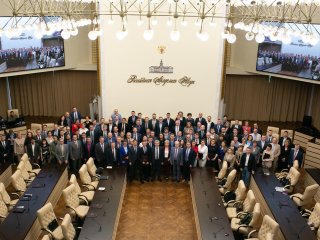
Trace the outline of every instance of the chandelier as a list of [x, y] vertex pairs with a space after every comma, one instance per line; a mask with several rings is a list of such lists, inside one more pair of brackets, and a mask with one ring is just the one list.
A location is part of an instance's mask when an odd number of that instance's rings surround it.
[[[121, 27], [115, 36], [120, 40], [124, 39], [128, 34], [128, 21], [136, 21], [137, 25], [145, 28], [143, 35], [145, 40], [152, 40], [159, 18], [165, 21], [171, 27], [170, 38], [177, 42], [180, 38], [179, 28], [194, 24], [199, 28], [195, 34], [200, 40], [205, 41], [209, 38], [206, 28], [215, 27], [218, 19], [224, 19], [225, 23], [221, 37], [233, 44], [237, 39], [236, 33], [240, 30], [245, 32], [245, 38], [249, 41], [263, 42], [267, 36], [272, 41], [281, 41], [285, 43], [290, 43], [292, 37], [300, 37], [303, 42], [313, 45], [317, 44], [320, 38], [318, 25], [314, 21], [315, 16], [319, 15], [320, 0], [31, 0], [27, 1], [17, 0], [1, 0], [3, 5], [9, 8], [12, 14], [9, 20], [0, 27], [0, 35], [5, 34], [9, 37], [18, 35], [25, 29], [33, 29], [35, 37], [40, 38], [45, 35], [59, 30], [63, 39], [67, 39], [78, 34], [78, 28], [90, 25], [92, 30], [88, 33], [89, 40], [95, 40], [104, 33], [100, 27], [101, 16], [107, 16], [107, 23], [111, 25], [116, 21], [120, 21]], [[29, 21], [21, 21], [21, 19], [29, 16]]]

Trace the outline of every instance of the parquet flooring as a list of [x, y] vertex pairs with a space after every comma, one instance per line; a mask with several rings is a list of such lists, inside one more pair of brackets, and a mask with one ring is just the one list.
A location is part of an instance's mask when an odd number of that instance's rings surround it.
[[134, 182], [127, 185], [116, 237], [117, 240], [167, 240], [174, 239], [193, 240], [197, 239], [190, 189], [188, 184], [184, 183], [162, 182], [156, 182], [141, 184], [137, 182]]

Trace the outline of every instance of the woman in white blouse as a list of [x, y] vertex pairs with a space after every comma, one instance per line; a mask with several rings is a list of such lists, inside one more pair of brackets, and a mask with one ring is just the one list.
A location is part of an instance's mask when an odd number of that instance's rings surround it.
[[205, 144], [205, 141], [203, 140], [201, 140], [201, 144], [199, 145], [198, 146], [198, 159], [199, 167], [205, 167], [206, 165], [208, 150], [208, 148]]
[[14, 141], [14, 153], [17, 157], [18, 158], [18, 162], [20, 162], [22, 156], [25, 152], [25, 150], [24, 146], [25, 138], [23, 137], [22, 136], [20, 132], [17, 134], [17, 138]]
[[47, 139], [47, 143], [50, 145], [54, 140], [52, 134], [52, 132], [50, 131], [48, 131], [46, 141]]

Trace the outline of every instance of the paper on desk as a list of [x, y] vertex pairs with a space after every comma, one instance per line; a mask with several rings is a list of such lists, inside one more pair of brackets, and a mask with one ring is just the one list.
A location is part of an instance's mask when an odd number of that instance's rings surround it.
[[282, 187], [275, 187], [275, 190], [278, 192], [284, 192], [286, 190]]
[[99, 187], [98, 190], [100, 191], [104, 191], [105, 189], [105, 187]]

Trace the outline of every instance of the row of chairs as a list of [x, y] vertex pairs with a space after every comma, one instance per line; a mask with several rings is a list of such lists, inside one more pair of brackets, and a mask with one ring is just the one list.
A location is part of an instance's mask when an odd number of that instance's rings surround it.
[[[97, 169], [92, 158], [89, 158], [86, 164], [83, 164], [79, 171], [80, 180], [82, 184], [82, 187], [87, 190], [83, 191], [78, 183], [76, 176], [73, 173], [70, 177], [68, 185], [62, 192], [62, 196], [67, 208], [68, 212], [63, 218], [61, 224], [58, 223], [58, 219], [54, 213], [53, 208], [51, 204], [47, 204], [42, 208], [38, 212], [38, 218], [43, 231], [49, 233], [42, 238], [45, 239], [74, 239], [77, 233], [76, 228], [81, 229], [81, 227], [73, 227], [72, 219], [76, 226], [78, 222], [82, 222], [88, 213], [90, 204], [93, 198], [98, 185], [100, 176], [97, 172]], [[55, 227], [50, 229], [52, 222], [56, 222]]]

